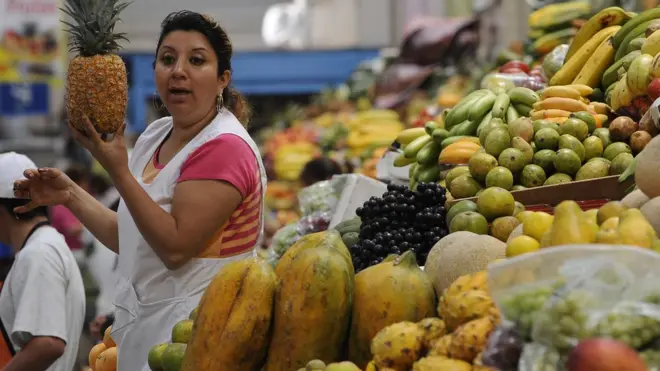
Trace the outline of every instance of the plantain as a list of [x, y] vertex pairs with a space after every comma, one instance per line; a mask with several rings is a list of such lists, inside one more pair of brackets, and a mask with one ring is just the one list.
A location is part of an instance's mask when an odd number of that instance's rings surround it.
[[597, 33], [577, 51], [575, 55], [566, 63], [562, 67], [550, 80], [549, 85], [553, 86], [558, 85], [568, 85], [572, 83], [575, 78], [580, 72], [582, 68], [586, 63], [589, 58], [598, 48], [602, 43], [602, 42], [610, 37], [622, 27], [620, 26], [611, 26], [602, 30]]
[[510, 104], [510, 98], [508, 94], [503, 92], [503, 93], [498, 94], [491, 109], [492, 117], [496, 117], [501, 119], [505, 119], [507, 110]]
[[547, 34], [539, 38], [532, 43], [531, 48], [535, 53], [542, 55], [546, 54], [553, 50], [557, 46], [567, 41], [575, 35], [575, 30], [573, 27], [557, 31]]
[[588, 110], [588, 106], [584, 103], [578, 100], [568, 98], [556, 97], [550, 97], [536, 103], [532, 106], [535, 110], [539, 110], [558, 109], [571, 112], [584, 111]]
[[494, 104], [497, 97], [496, 93], [490, 92], [479, 98], [472, 105], [469, 109], [467, 118], [471, 121], [481, 121], [488, 111], [490, 111]]
[[614, 57], [615, 51], [610, 38], [608, 38], [602, 42], [600, 46], [596, 50], [587, 61], [573, 82], [575, 84], [584, 84], [595, 88], [599, 85], [604, 72], [612, 62]]
[[602, 10], [593, 16], [584, 24], [582, 26], [576, 34], [570, 45], [565, 58], [565, 61], [570, 60], [574, 54], [598, 32], [604, 28], [616, 25], [620, 25], [631, 19], [631, 14], [619, 7], [609, 7]]
[[573, 20], [590, 13], [591, 7], [588, 1], [572, 1], [570, 2], [558, 3], [545, 6], [531, 13], [528, 17], [528, 25], [532, 28], [548, 28], [558, 24]]

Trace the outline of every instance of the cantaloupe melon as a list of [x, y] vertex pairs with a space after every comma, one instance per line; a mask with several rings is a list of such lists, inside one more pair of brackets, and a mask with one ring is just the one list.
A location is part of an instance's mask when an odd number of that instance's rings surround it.
[[623, 204], [629, 208], [641, 208], [645, 203], [649, 201], [649, 197], [643, 193], [640, 189], [636, 189], [624, 197], [621, 201]]
[[97, 357], [94, 370], [97, 371], [117, 371], [117, 349], [115, 346], [104, 351]]
[[643, 205], [640, 209], [641, 212], [654, 229], [660, 237], [660, 197], [656, 197], [643, 204]]
[[654, 198], [660, 196], [660, 136], [652, 139], [640, 154], [638, 154], [635, 159], [636, 164], [635, 173], [635, 182], [637, 186], [644, 194], [650, 198]]
[[489, 263], [497, 259], [505, 258], [506, 244], [493, 237], [486, 235], [478, 235], [471, 232], [460, 231], [451, 234], [438, 241], [429, 254], [424, 269], [433, 281], [437, 296], [441, 296], [444, 290], [459, 277], [463, 275], [477, 272], [486, 269]]

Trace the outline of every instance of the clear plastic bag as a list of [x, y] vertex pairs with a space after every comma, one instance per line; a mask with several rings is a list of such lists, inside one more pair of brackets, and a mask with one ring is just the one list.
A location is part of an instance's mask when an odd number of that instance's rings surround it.
[[308, 215], [320, 212], [334, 212], [338, 204], [340, 195], [344, 188], [347, 180], [348, 175], [339, 175], [333, 177], [329, 180], [317, 182], [310, 186], [301, 189], [298, 193], [298, 199], [300, 210], [302, 215]]
[[493, 298], [501, 310], [505, 322], [515, 324], [523, 337], [534, 345], [535, 351], [525, 349], [521, 358], [521, 370], [546, 370], [530, 366], [540, 362], [539, 348], [544, 358], [551, 352], [564, 356], [581, 340], [595, 336], [615, 338], [639, 349], [660, 336], [660, 289], [657, 285], [660, 277], [660, 254], [650, 250], [627, 246], [597, 245], [569, 245], [550, 248], [534, 254], [527, 254], [489, 266], [489, 289]]
[[529, 75], [525, 73], [507, 74], [494, 72], [487, 75], [481, 80], [480, 88], [485, 89], [490, 89], [503, 88], [508, 91], [514, 87], [525, 87], [535, 91], [543, 89], [547, 86], [546, 82], [542, 81], [538, 78]]
[[512, 323], [506, 323], [500, 325], [493, 331], [489, 337], [482, 355], [481, 361], [482, 365], [495, 368], [500, 371], [517, 371], [519, 362], [524, 345], [524, 341], [517, 329]]
[[272, 238], [271, 244], [262, 256], [268, 260], [276, 262], [293, 244], [298, 241], [302, 235], [298, 231], [298, 222], [287, 225], [279, 229]]
[[563, 65], [569, 48], [569, 44], [561, 44], [556, 47], [549, 53], [544, 57], [542, 64], [542, 71], [545, 76], [549, 81], [559, 70]]
[[297, 230], [298, 235], [303, 236], [308, 234], [313, 233], [319, 232], [327, 230], [328, 227], [333, 216], [333, 212], [327, 211], [319, 211], [302, 217], [297, 223], [296, 232]]

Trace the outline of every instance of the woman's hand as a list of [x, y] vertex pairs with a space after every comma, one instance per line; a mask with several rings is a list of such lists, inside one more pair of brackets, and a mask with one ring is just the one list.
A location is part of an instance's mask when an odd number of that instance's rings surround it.
[[14, 211], [17, 213], [24, 213], [38, 207], [44, 206], [65, 205], [71, 200], [73, 191], [76, 185], [69, 177], [58, 169], [50, 168], [43, 168], [39, 169], [29, 169], [24, 172], [25, 179], [14, 182], [14, 193], [17, 198], [30, 199], [29, 203], [23, 206], [17, 207]]
[[71, 134], [75, 140], [88, 150], [113, 178], [124, 171], [128, 171], [128, 154], [124, 139], [125, 123], [121, 125], [117, 132], [107, 141], [94, 129], [93, 125], [87, 116], [83, 117], [84, 130], [82, 132], [73, 127], [70, 123], [68, 124]]

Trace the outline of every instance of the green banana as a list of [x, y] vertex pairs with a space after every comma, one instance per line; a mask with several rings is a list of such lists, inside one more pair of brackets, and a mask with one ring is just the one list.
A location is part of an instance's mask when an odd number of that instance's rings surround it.
[[411, 164], [410, 165], [409, 171], [408, 175], [411, 180], [415, 178], [416, 173], [417, 169], [419, 166], [417, 162], [416, 161]]
[[415, 158], [417, 154], [426, 144], [432, 140], [431, 136], [425, 134], [417, 138], [407, 145], [404, 150], [404, 154], [406, 158]]
[[437, 144], [441, 144], [443, 140], [444, 140], [449, 137], [449, 132], [446, 130], [442, 128], [438, 128], [433, 131], [432, 135], [433, 141], [437, 143]]
[[429, 121], [425, 123], [424, 127], [425, 131], [428, 135], [432, 135], [433, 131], [440, 126], [439, 125], [439, 124], [434, 121]]
[[487, 123], [492, 119], [492, 111], [486, 114], [477, 127], [475, 133], [478, 133], [481, 127]]
[[394, 159], [393, 164], [396, 167], [403, 167], [411, 164], [415, 162], [415, 161], [414, 157], [413, 159], [406, 158], [404, 154], [402, 153], [401, 153]]
[[618, 50], [624, 41], [631, 31], [636, 28], [643, 23], [647, 23], [652, 20], [660, 17], [660, 8], [653, 8], [642, 12], [637, 15], [624, 24], [620, 30], [613, 36], [612, 42], [614, 47]]
[[513, 106], [518, 113], [519, 115], [529, 117], [530, 113], [533, 109], [531, 106], [523, 104], [517, 103], [519, 104], [513, 104]]
[[643, 45], [646, 38], [643, 37], [639, 37], [634, 39], [628, 44], [626, 51], [628, 54], [632, 52], [637, 50], [641, 50]]
[[644, 35], [648, 26], [651, 21], [647, 21], [639, 25], [630, 32], [622, 42], [620, 46], [616, 51], [615, 58], [614, 60], [617, 61], [618, 60], [627, 54], [628, 45], [635, 39], [640, 37]]
[[523, 87], [516, 87], [509, 90], [508, 94], [512, 103], [517, 104], [523, 104], [531, 107], [535, 103], [539, 101], [540, 99], [539, 95], [531, 89]]
[[416, 153], [416, 161], [420, 164], [425, 165], [429, 165], [435, 163], [437, 163], [439, 155], [441, 151], [441, 146], [433, 141], [430, 141]]
[[518, 113], [513, 105], [509, 105], [507, 109], [506, 117], [506, 121], [508, 125], [520, 117], [519, 113]]
[[445, 128], [449, 130], [454, 126], [461, 123], [467, 119], [469, 110], [474, 102], [476, 100], [487, 94], [492, 94], [493, 93], [486, 89], [481, 89], [473, 92], [464, 98], [455, 106], [452, 109], [446, 117], [445, 122]]
[[449, 131], [450, 136], [455, 136], [460, 135], [459, 133], [463, 131], [463, 128], [469, 125], [470, 125], [471, 121], [470, 120], [466, 120], [461, 123], [452, 127]]
[[495, 93], [489, 91], [489, 93], [479, 98], [472, 105], [469, 109], [467, 118], [472, 121], [481, 120], [488, 111], [490, 111], [497, 97]]
[[500, 119], [505, 119], [507, 110], [510, 104], [511, 99], [507, 93], [501, 93], [497, 95], [497, 96], [492, 106], [491, 112], [493, 117], [502, 118]]
[[475, 134], [478, 127], [481, 122], [482, 121], [467, 121], [467, 124], [463, 124], [461, 125], [459, 130], [457, 130], [456, 135], [463, 136], [472, 136]]
[[561, 30], [552, 32], [541, 37], [534, 41], [531, 46], [532, 51], [539, 54], [545, 54], [551, 51], [557, 46], [561, 44], [569, 39], [575, 35], [575, 29], [571, 27]]
[[603, 9], [589, 19], [586, 23], [582, 25], [572, 41], [566, 54], [565, 61], [567, 61], [593, 36], [598, 32], [603, 29], [610, 26], [623, 24], [629, 20], [632, 16], [623, 9], [619, 7], [610, 7]]
[[626, 71], [630, 64], [637, 56], [641, 55], [641, 51], [637, 50], [628, 54], [622, 58], [615, 62], [605, 71], [601, 80], [601, 84], [606, 90], [618, 80], [618, 72], [620, 68], [624, 68]]

